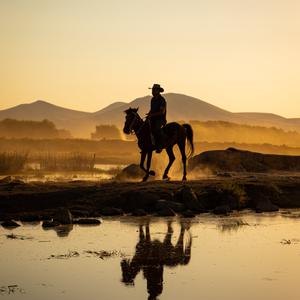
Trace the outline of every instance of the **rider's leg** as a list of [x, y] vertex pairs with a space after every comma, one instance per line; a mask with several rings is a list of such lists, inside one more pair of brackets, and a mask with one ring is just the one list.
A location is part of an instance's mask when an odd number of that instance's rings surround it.
[[155, 152], [161, 152], [162, 148], [163, 148], [162, 143], [162, 128], [161, 130], [162, 125], [160, 121], [158, 120], [156, 120], [152, 122], [151, 127], [155, 141], [155, 148], [158, 150]]

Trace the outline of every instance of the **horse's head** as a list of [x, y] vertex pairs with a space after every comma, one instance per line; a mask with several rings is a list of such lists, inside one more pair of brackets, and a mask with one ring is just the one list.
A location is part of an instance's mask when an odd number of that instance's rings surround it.
[[138, 108], [131, 108], [131, 107], [123, 112], [126, 114], [125, 118], [125, 122], [124, 126], [123, 131], [125, 134], [130, 134], [133, 130], [136, 123], [140, 118], [137, 112], [138, 110]]

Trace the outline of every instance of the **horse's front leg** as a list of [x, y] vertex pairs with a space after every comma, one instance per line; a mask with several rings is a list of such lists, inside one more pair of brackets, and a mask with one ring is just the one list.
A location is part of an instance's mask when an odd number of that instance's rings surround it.
[[147, 152], [143, 151], [141, 153], [140, 167], [143, 171], [147, 173], [147, 171], [144, 166], [145, 159], [147, 154]]
[[149, 177], [149, 175], [155, 175], [154, 171], [150, 171], [152, 156], [152, 151], [149, 151], [147, 154], [147, 161], [146, 170], [146, 174], [143, 178], [143, 182], [147, 181], [147, 180]]

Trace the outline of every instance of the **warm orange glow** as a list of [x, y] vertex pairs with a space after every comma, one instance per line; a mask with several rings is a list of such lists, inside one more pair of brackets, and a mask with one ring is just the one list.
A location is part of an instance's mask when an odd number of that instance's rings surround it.
[[300, 77], [300, 41], [299, 37], [300, 23], [299, 14], [300, 2], [295, 0], [280, 1], [274, 0], [251, 1], [225, 0], [202, 1], [197, 0], [181, 1], [126, 1], [98, 0], [82, 1], [64, 0], [60, 1], [46, 0], [3, 0], [0, 4], [0, 37], [1, 41], [0, 54], [0, 109], [26, 102], [41, 99], [63, 106], [88, 111], [95, 111], [114, 101], [128, 101], [148, 93], [147, 87], [155, 82], [161, 83], [168, 92], [179, 92], [194, 96], [231, 111], [261, 111], [277, 113], [289, 117], [299, 117]]

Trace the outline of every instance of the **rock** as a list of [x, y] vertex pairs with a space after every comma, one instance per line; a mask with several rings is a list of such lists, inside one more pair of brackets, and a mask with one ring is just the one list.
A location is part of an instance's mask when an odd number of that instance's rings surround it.
[[162, 209], [158, 211], [157, 210], [157, 214], [160, 216], [174, 216], [176, 215], [174, 211], [170, 208], [168, 207], [166, 207]]
[[101, 210], [101, 214], [104, 216], [112, 216], [123, 215], [123, 211], [121, 209], [112, 207], [106, 207]]
[[9, 182], [9, 186], [13, 186], [24, 185], [25, 184], [24, 181], [16, 179], [13, 180]]
[[28, 215], [24, 215], [20, 217], [20, 221], [23, 222], [36, 222], [41, 220], [42, 219], [40, 215], [32, 214]]
[[20, 225], [14, 221], [12, 220], [7, 220], [1, 223], [1, 225], [5, 228], [12, 228], [19, 227]]
[[158, 194], [152, 192], [140, 191], [127, 191], [129, 192], [122, 193], [121, 196], [124, 199], [121, 206], [124, 211], [127, 212], [131, 212], [137, 209], [142, 209], [148, 212], [152, 212], [155, 210], [155, 206], [156, 202], [161, 198]]
[[75, 209], [70, 209], [72, 215], [78, 217], [85, 217], [89, 216], [89, 212], [87, 210]]
[[273, 204], [269, 199], [264, 199], [263, 201], [259, 201], [257, 204], [255, 209], [257, 213], [268, 212], [272, 212], [280, 210], [278, 206]]
[[202, 152], [202, 153], [193, 157], [189, 160], [188, 171], [192, 171], [208, 169], [213, 173], [224, 172], [253, 172], [257, 173], [261, 172], [278, 171], [300, 171], [300, 156], [284, 155], [266, 154], [241, 150], [233, 148], [229, 148], [225, 150], [214, 150]]
[[188, 218], [194, 218], [195, 216], [195, 214], [190, 210], [185, 210], [187, 211], [183, 211], [181, 214], [183, 217]]
[[143, 177], [145, 174], [145, 172], [144, 171], [140, 169], [139, 165], [135, 164], [131, 164], [127, 166], [121, 171], [121, 172], [116, 175], [116, 180], [135, 180], [143, 178]]
[[42, 226], [44, 228], [50, 228], [55, 227], [60, 225], [60, 223], [56, 221], [51, 221], [45, 220], [47, 221], [43, 221]]
[[199, 201], [196, 194], [195, 193], [192, 189], [192, 188], [188, 186], [185, 186], [180, 189], [180, 190], [176, 192], [174, 196], [174, 200], [178, 202], [183, 203], [186, 208], [193, 211], [198, 212], [203, 212], [204, 208], [203, 207]]
[[55, 213], [54, 218], [53, 216], [53, 221], [55, 221], [61, 224], [72, 224], [73, 219], [72, 216], [71, 212], [67, 209], [65, 208], [59, 208]]
[[72, 224], [65, 224], [67, 225], [63, 225], [57, 226], [53, 228], [56, 233], [58, 237], [67, 237], [72, 230], [73, 230], [73, 226], [75, 225]]
[[[294, 205], [287, 204], [293, 197], [285, 197], [281, 190], [280, 190], [276, 184], [259, 184], [261, 185], [255, 184], [256, 185], [245, 184], [245, 189], [249, 198], [249, 206], [254, 209], [257, 213], [278, 211], [279, 206], [276, 205], [281, 203], [288, 208], [288, 206], [293, 207]], [[277, 204], [272, 204], [274, 203], [273, 202]], [[298, 196], [298, 191], [297, 194]]]
[[182, 203], [173, 201], [169, 201], [162, 199], [161, 199], [156, 202], [155, 208], [157, 211], [164, 210], [166, 208], [170, 208], [175, 212], [179, 212], [183, 211], [185, 207], [184, 206]]
[[184, 211], [185, 207], [186, 206], [182, 203], [173, 201], [167, 201], [167, 206], [173, 210], [175, 212], [180, 212]]
[[138, 210], [134, 210], [132, 213], [133, 216], [146, 216], [147, 214], [147, 212], [145, 210], [141, 209], [136, 209]]
[[219, 215], [226, 215], [230, 213], [231, 211], [230, 206], [226, 204], [218, 206], [213, 210], [213, 212], [214, 214]]
[[0, 179], [0, 184], [7, 184], [11, 182], [12, 181], [12, 177], [10, 176], [6, 176]]
[[155, 206], [155, 209], [158, 210], [162, 210], [167, 207], [168, 207], [167, 202], [167, 201], [163, 199], [159, 199], [161, 200], [158, 200]]
[[98, 219], [92, 218], [81, 218], [73, 222], [76, 224], [89, 225], [100, 225], [101, 223], [102, 222]]

